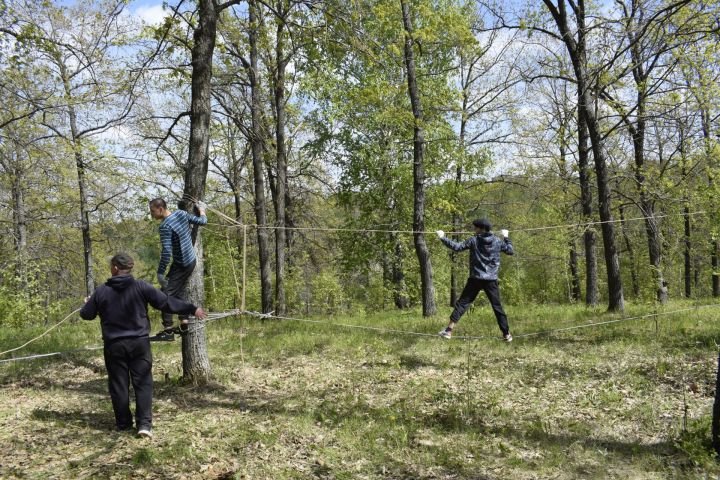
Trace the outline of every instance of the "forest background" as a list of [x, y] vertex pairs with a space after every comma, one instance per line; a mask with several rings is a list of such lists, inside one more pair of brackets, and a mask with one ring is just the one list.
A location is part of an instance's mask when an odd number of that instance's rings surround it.
[[152, 281], [159, 256], [157, 225], [147, 215], [147, 200], [163, 195], [174, 208], [181, 195], [210, 204], [210, 223], [198, 236], [203, 303], [213, 311], [239, 307], [238, 276], [245, 273], [247, 309], [279, 314], [323, 315], [421, 307], [426, 316], [449, 310], [466, 278], [465, 257], [450, 255], [430, 231], [444, 229], [460, 240], [470, 235], [472, 218], [487, 217], [499, 228], [508, 228], [518, 254], [502, 261], [502, 295], [507, 303], [584, 303], [621, 311], [626, 300], [637, 303], [720, 296], [718, 257], [718, 36], [720, 4], [706, 1], [528, 2], [390, 1], [252, 1], [246, 2], [89, 2], [6, 1], [0, 4], [0, 230], [0, 323], [19, 324], [52, 321], [105, 280], [109, 256], [123, 249], [137, 257], [136, 276]]

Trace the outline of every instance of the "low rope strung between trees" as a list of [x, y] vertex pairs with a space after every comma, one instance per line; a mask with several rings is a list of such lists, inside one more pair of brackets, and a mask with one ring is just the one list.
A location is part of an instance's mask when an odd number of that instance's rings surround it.
[[[235, 309], [222, 312], [207, 313], [206, 320], [197, 320], [189, 322], [190, 326], [197, 325], [193, 328], [190, 328], [182, 334], [192, 333], [204, 328], [209, 324], [231, 316], [241, 316], [245, 315], [262, 319], [272, 319], [301, 322], [336, 327], [373, 331], [381, 333], [389, 333], [423, 337], [437, 337], [437, 334], [410, 331], [363, 325], [359, 325], [285, 316], [278, 316], [271, 313], [264, 313]], [[514, 335], [514, 338], [525, 338], [606, 325], [671, 315], [691, 311], [696, 311], [702, 308], [720, 307], [720, 303], [701, 305], [665, 312], [656, 312], [648, 314], [605, 321], [589, 323], [573, 326], [526, 333]], [[59, 352], [33, 355], [0, 360], [0, 364], [3, 363], [61, 355], [71, 353], [102, 349], [104, 346], [93, 346], [83, 348]], [[482, 336], [453, 336], [453, 339], [474, 340], [489, 339], [500, 340], [496, 335], [484, 335]], [[15, 351], [23, 346], [10, 350]], [[79, 310], [71, 313], [68, 317]]]
[[49, 328], [44, 332], [38, 336], [28, 341], [22, 345], [18, 347], [8, 350], [0, 352], [0, 356], [19, 350], [34, 342], [48, 334], [51, 331], [59, 326], [71, 317], [71, 316], [80, 311], [81, 308], [77, 308], [77, 309], [73, 311], [60, 321]]

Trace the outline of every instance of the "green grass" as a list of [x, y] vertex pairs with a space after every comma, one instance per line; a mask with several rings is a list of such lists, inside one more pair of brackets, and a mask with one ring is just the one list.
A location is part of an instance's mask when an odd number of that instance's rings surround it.
[[[633, 321], [524, 338], [523, 334], [622, 317], [583, 307], [544, 306], [507, 307], [515, 342], [504, 345], [489, 307], [476, 308], [463, 318], [458, 334], [492, 338], [473, 341], [383, 333], [299, 322], [232, 318], [213, 322], [207, 329], [213, 373], [213, 384], [202, 388], [182, 384], [180, 344], [153, 344], [155, 363], [154, 440], [148, 441], [112, 431], [113, 421], [101, 351], [77, 353], [46, 359], [0, 365], [0, 478], [259, 478], [263, 479], [448, 478], [498, 479], [513, 478], [718, 478], [720, 471], [712, 456], [709, 428], [714, 389], [720, 308], [707, 308], [658, 318]], [[327, 321], [435, 334], [446, 321], [440, 317], [424, 319], [416, 312], [389, 312], [359, 317], [319, 318]], [[76, 322], [62, 327], [16, 355], [66, 350], [100, 343], [98, 323]], [[11, 348], [44, 331], [38, 328], [0, 330], [0, 350]], [[625, 318], [652, 312], [655, 307], [629, 305]], [[693, 305], [676, 302], [659, 310], [670, 311]]]

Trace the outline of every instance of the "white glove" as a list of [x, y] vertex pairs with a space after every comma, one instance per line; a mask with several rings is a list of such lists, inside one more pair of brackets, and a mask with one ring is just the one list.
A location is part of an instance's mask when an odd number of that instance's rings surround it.
[[439, 231], [436, 231], [436, 233], [439, 238], [443, 238], [445, 236], [445, 232], [441, 230], [437, 230]]
[[205, 210], [207, 209], [207, 205], [206, 203], [202, 201], [198, 201], [197, 203], [196, 201], [196, 205], [199, 210]]
[[502, 228], [501, 233], [504, 238], [508, 238], [509, 234], [509, 231], [507, 229], [503, 229]]

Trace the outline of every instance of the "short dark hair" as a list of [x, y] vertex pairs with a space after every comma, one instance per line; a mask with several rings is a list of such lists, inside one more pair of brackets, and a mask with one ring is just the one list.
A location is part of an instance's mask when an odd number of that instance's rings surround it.
[[111, 260], [111, 265], [112, 265], [123, 271], [130, 271], [134, 266], [134, 260], [129, 254], [121, 252], [113, 256]]
[[155, 208], [162, 207], [160, 208], [166, 209], [167, 207], [166, 201], [162, 198], [158, 197], [158, 198], [151, 199], [149, 203], [150, 207]]
[[492, 226], [491, 222], [486, 218], [480, 218], [482, 219], [477, 219], [472, 222], [474, 226], [483, 229], [488, 232], [491, 230]]

